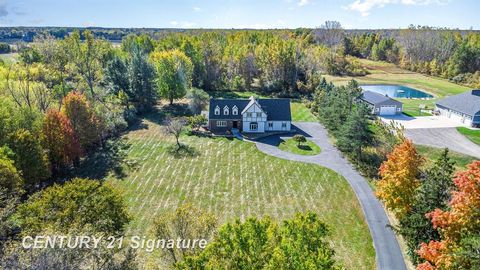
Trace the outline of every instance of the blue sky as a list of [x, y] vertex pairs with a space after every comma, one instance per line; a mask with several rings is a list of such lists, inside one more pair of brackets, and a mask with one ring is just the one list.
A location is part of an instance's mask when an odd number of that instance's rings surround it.
[[325, 20], [337, 20], [346, 28], [406, 28], [409, 24], [468, 29], [480, 29], [480, 1], [476, 0], [235, 0], [133, 0], [0, 0], [0, 26], [76, 26], [129, 27], [184, 28], [282, 28], [313, 27], [321, 25]]

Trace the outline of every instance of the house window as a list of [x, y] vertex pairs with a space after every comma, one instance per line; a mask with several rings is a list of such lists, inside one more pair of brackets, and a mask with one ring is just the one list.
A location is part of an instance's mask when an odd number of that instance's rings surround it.
[[271, 122], [269, 122], [268, 125], [269, 128], [273, 128], [273, 123]]
[[250, 130], [257, 130], [258, 128], [258, 123], [254, 122], [253, 122], [251, 123], [250, 124]]
[[216, 122], [217, 126], [218, 127], [226, 127], [227, 125], [227, 121], [218, 121]]
[[286, 128], [287, 127], [287, 123], [286, 122], [282, 122], [282, 128]]
[[232, 115], [238, 115], [238, 110], [237, 106], [234, 106], [232, 109]]
[[247, 113], [247, 115], [246, 113], [247, 117], [252, 117], [252, 113]]
[[261, 117], [262, 115], [261, 111], [260, 113], [259, 111], [257, 114], [257, 117]]
[[217, 105], [215, 108], [214, 114], [216, 115], [220, 115], [220, 109]]
[[225, 106], [223, 110], [223, 114], [225, 115], [229, 115], [229, 110], [228, 106]]

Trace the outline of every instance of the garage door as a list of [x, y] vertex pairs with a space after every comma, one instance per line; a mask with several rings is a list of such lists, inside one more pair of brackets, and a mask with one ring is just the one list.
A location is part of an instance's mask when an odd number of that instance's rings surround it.
[[395, 115], [396, 113], [396, 106], [381, 106], [380, 109], [380, 115]]

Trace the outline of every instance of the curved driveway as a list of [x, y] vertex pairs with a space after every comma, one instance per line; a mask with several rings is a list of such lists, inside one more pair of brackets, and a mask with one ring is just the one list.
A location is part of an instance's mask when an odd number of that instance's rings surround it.
[[390, 224], [383, 207], [374, 194], [367, 182], [352, 166], [328, 140], [327, 131], [318, 123], [311, 123], [303, 122], [294, 124], [306, 137], [314, 142], [321, 147], [322, 152], [318, 155], [312, 156], [306, 156], [298, 155], [282, 151], [277, 146], [280, 141], [279, 136], [272, 136], [262, 139], [256, 143], [257, 148], [266, 154], [285, 159], [290, 160], [317, 164], [331, 169], [344, 176], [351, 186], [355, 193], [359, 201], [362, 208], [370, 230], [376, 252], [377, 269], [382, 270], [405, 270], [406, 268], [400, 248], [393, 232], [388, 225]]

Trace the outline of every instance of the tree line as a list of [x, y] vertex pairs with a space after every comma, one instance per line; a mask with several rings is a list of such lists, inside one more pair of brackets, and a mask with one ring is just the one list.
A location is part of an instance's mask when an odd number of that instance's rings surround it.
[[476, 32], [463, 33], [456, 30], [416, 26], [411, 26], [407, 29], [400, 30], [398, 34], [394, 36], [389, 36], [376, 33], [366, 33], [350, 35], [345, 35], [343, 40], [337, 44], [341, 46], [345, 54], [368, 59], [384, 61], [396, 64], [403, 68], [414, 71], [434, 76], [439, 76], [451, 80], [456, 83], [464, 84], [474, 87], [480, 87], [480, 34]]

